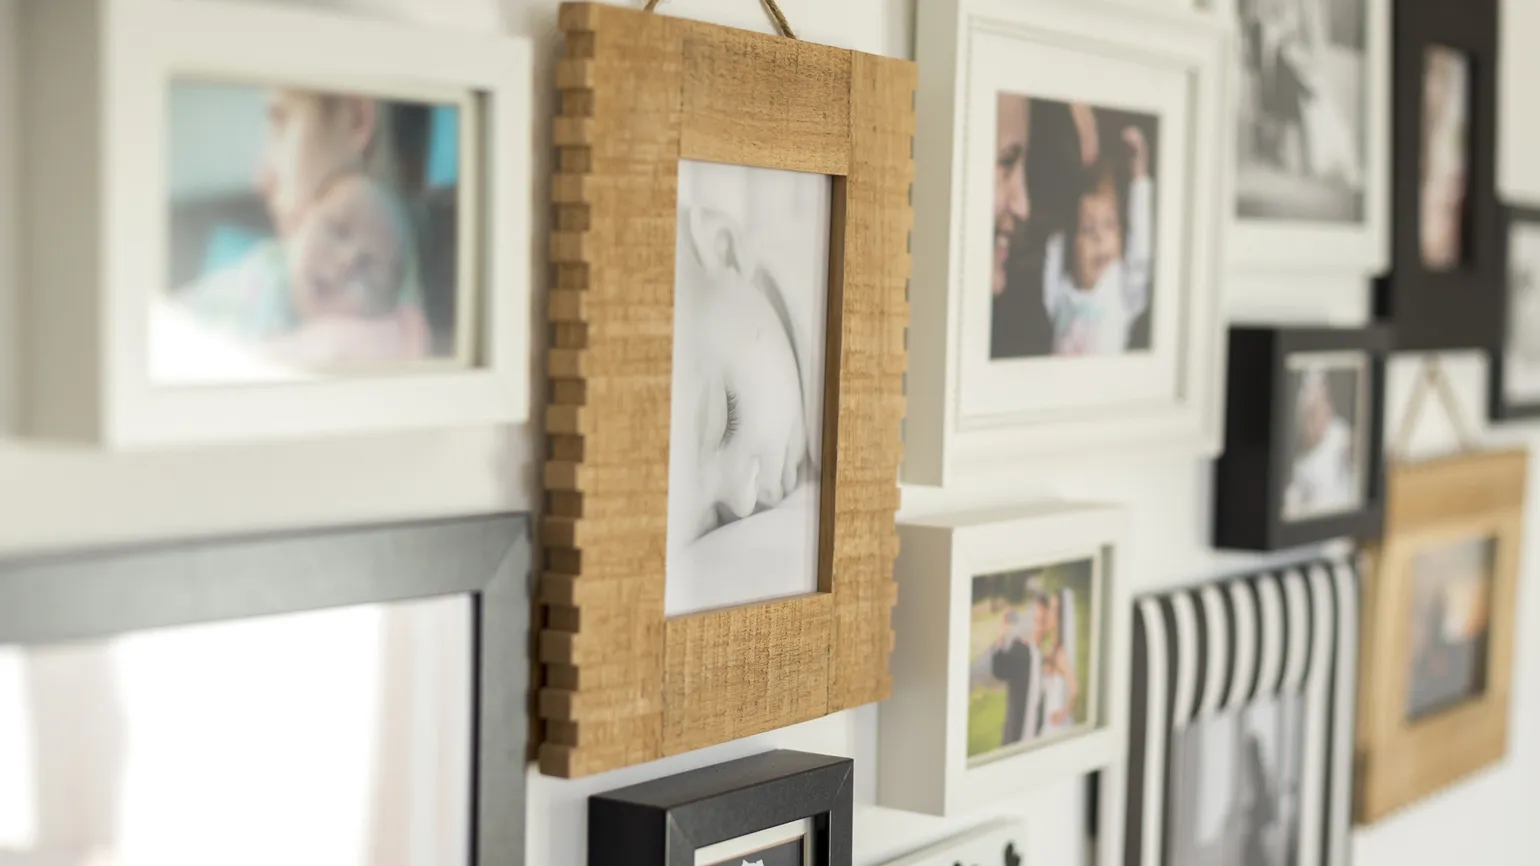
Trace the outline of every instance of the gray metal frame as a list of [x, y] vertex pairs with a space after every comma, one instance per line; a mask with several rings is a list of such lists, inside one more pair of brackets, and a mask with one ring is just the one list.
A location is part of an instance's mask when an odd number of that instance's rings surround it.
[[521, 866], [524, 861], [525, 770], [527, 752], [530, 547], [528, 518], [522, 514], [124, 548], [66, 556], [0, 561], [0, 644], [31, 644], [103, 638], [127, 632], [178, 625], [437, 596], [469, 594], [475, 597], [476, 681], [473, 866]]

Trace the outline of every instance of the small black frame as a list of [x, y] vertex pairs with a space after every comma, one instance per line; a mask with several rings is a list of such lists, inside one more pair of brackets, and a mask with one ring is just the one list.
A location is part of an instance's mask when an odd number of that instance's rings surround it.
[[[1391, 346], [1389, 330], [1380, 325], [1356, 329], [1259, 327], [1237, 327], [1230, 328], [1224, 451], [1215, 466], [1214, 539], [1215, 547], [1257, 551], [1277, 550], [1340, 537], [1370, 537], [1379, 534], [1383, 522], [1384, 498], [1382, 431], [1385, 361]], [[1364, 439], [1367, 477], [1364, 506], [1358, 510], [1290, 521], [1281, 517], [1289, 471], [1293, 395], [1288, 389], [1288, 358], [1299, 353], [1362, 352], [1369, 372], [1364, 419], [1368, 426]]]
[[[1393, 66], [1392, 270], [1377, 281], [1375, 289], [1375, 318], [1394, 327], [1397, 350], [1416, 351], [1487, 348], [1500, 342], [1504, 263], [1500, 233], [1501, 207], [1496, 188], [1498, 85], [1498, 0], [1400, 0], [1395, 4]], [[1438, 44], [1466, 53], [1471, 63], [1467, 194], [1464, 227], [1465, 260], [1450, 272], [1431, 271], [1424, 266], [1420, 249], [1424, 50]]]
[[1540, 228], [1540, 207], [1511, 204], [1504, 207], [1502, 227], [1500, 233], [1504, 266], [1504, 289], [1501, 299], [1501, 328], [1497, 338], [1488, 351], [1489, 417], [1496, 421], [1508, 421], [1540, 417], [1540, 398], [1524, 403], [1509, 402], [1505, 394], [1506, 358], [1513, 325], [1512, 317], [1517, 314], [1512, 305], [1514, 287], [1512, 282], [1518, 275], [1513, 273], [1510, 255], [1513, 229], [1521, 225]]
[[696, 849], [811, 817], [815, 842], [812, 866], [852, 866], [853, 760], [782, 749], [691, 771], [594, 796], [589, 799], [588, 866], [694, 866]]
[[99, 639], [142, 630], [346, 606], [465, 594], [474, 597], [475, 675], [474, 804], [470, 866], [521, 866], [524, 862], [525, 772], [527, 741], [530, 542], [528, 520], [523, 514], [123, 548], [82, 554], [0, 561], [0, 643], [25, 645]]

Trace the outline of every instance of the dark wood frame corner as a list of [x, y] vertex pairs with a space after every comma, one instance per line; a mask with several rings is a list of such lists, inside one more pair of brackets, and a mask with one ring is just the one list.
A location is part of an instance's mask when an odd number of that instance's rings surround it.
[[1495, 421], [1511, 421], [1540, 418], [1540, 397], [1528, 403], [1509, 403], [1504, 392], [1506, 379], [1505, 361], [1511, 326], [1510, 320], [1516, 313], [1512, 306], [1513, 290], [1513, 277], [1510, 258], [1513, 228], [1520, 224], [1540, 227], [1540, 205], [1523, 205], [1510, 203], [1504, 206], [1500, 231], [1501, 257], [1504, 267], [1504, 287], [1501, 299], [1501, 327], [1488, 350], [1488, 416]]
[[[539, 533], [544, 552], [538, 597], [542, 614], [539, 764], [547, 775], [575, 777], [632, 765], [790, 725], [882, 699], [891, 692], [892, 609], [906, 342], [916, 72], [913, 63], [599, 3], [565, 3], [558, 14], [565, 44], [555, 72], [561, 101], [553, 132], [557, 153], [548, 365], [546, 503]], [[811, 595], [668, 618], [664, 614], [678, 164], [685, 159], [832, 174], [831, 308], [820, 519], [819, 591]]]
[[131, 631], [449, 595], [471, 595], [475, 606], [474, 806], [470, 866], [520, 866], [525, 862], [524, 835], [528, 685], [530, 538], [528, 517], [522, 515], [495, 516], [121, 548], [74, 555], [0, 560], [0, 643], [32, 644], [101, 639]]
[[588, 820], [588, 866], [694, 866], [697, 849], [803, 819], [813, 819], [813, 866], [851, 866], [853, 855], [853, 760], [782, 749], [691, 771], [590, 797]]
[[[1421, 351], [1488, 348], [1499, 339], [1504, 269], [1500, 237], [1501, 209], [1496, 184], [1499, 43], [1498, 34], [1498, 0], [1398, 0], [1394, 16], [1393, 74], [1392, 193], [1391, 271], [1375, 283], [1375, 318], [1393, 326], [1398, 350]], [[1464, 237], [1466, 260], [1454, 270], [1434, 273], [1423, 266], [1420, 245], [1424, 50], [1431, 45], [1443, 45], [1466, 53], [1471, 60], [1470, 141]]]
[[[1383, 444], [1385, 365], [1391, 346], [1391, 331], [1382, 325], [1355, 329], [1234, 326], [1230, 329], [1224, 452], [1215, 463], [1213, 534], [1215, 547], [1265, 552], [1343, 537], [1366, 538], [1378, 535], [1383, 522], [1385, 497]], [[1291, 436], [1287, 361], [1291, 354], [1340, 351], [1364, 353], [1368, 359], [1369, 378], [1366, 411], [1366, 500], [1362, 509], [1290, 522], [1281, 518]]]

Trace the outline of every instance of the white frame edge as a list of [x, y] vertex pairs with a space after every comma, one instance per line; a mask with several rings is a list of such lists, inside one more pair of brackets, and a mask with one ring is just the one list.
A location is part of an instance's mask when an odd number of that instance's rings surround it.
[[[1019, 818], [997, 820], [953, 836], [928, 847], [888, 862], [883, 866], [934, 866], [942, 860], [950, 860], [956, 856], [955, 852], [966, 846], [974, 846], [991, 838], [1007, 837], [1018, 834], [1024, 835], [1029, 832], [1029, 821]], [[1024, 851], [1022, 858], [1024, 866], [1032, 866], [1030, 857]]]
[[1190, 151], [1182, 155], [1189, 165], [1228, 165], [1234, 136], [1221, 133], [1230, 90], [1232, 41], [1223, 17], [1188, 7], [1144, 7], [1111, 0], [1044, 0], [1026, 5], [1005, 0], [924, 0], [917, 9], [916, 52], [920, 70], [916, 101], [919, 122], [915, 145], [916, 163], [949, 168], [917, 174], [914, 187], [915, 216], [908, 383], [903, 480], [910, 484], [943, 485], [955, 477], [983, 475], [1004, 460], [1019, 464], [1101, 454], [1138, 442], [1143, 455], [1208, 457], [1218, 453], [1222, 436], [1221, 377], [1225, 362], [1222, 291], [1225, 239], [1232, 198], [1229, 172], [1189, 171], [1189, 218], [1181, 252], [1191, 278], [1183, 296], [1177, 399], [1153, 405], [1131, 404], [1088, 411], [1046, 408], [1025, 419], [983, 429], [965, 429], [960, 415], [962, 286], [958, 274], [962, 253], [963, 171], [962, 127], [968, 95], [966, 43], [974, 20], [1022, 31], [1041, 30], [1073, 44], [1135, 45], [1131, 37], [1110, 38], [1091, 25], [1100, 17], [1142, 34], [1137, 49], [1164, 53], [1186, 64], [1195, 84]]
[[[530, 203], [532, 51], [526, 39], [380, 22], [367, 18], [234, 2], [185, 3], [174, 0], [72, 0], [68, 3], [24, 4], [21, 35], [38, 49], [24, 56], [23, 143], [30, 171], [23, 188], [28, 255], [22, 422], [28, 435], [123, 448], [271, 439], [406, 429], [522, 422], [528, 420], [533, 356]], [[165, 266], [164, 194], [167, 84], [174, 73], [413, 86], [477, 92], [483, 97], [479, 282], [477, 302], [480, 364], [470, 369], [413, 371], [307, 382], [162, 387], [152, 382], [148, 355], [150, 303], [158, 294]], [[66, 118], [46, 107], [66, 101], [80, 109]], [[417, 58], [408, 74], [401, 71], [406, 56]], [[58, 237], [75, 237], [84, 243], [59, 244]]]
[[[1364, 220], [1355, 227], [1300, 221], [1243, 219], [1236, 214], [1238, 199], [1233, 194], [1226, 206], [1231, 225], [1226, 243], [1232, 272], [1245, 276], [1324, 273], [1363, 278], [1375, 276], [1389, 267], [1390, 243], [1391, 7], [1390, 0], [1365, 0], [1365, 57], [1366, 79], [1363, 152], [1364, 164]], [[1230, 122], [1230, 182], [1233, 190], [1239, 169], [1237, 110], [1240, 88], [1235, 82], [1225, 115]], [[1210, 0], [1216, 12], [1233, 25], [1238, 19], [1238, 0]], [[1238, 64], [1240, 54], [1232, 48], [1231, 61]], [[1238, 42], [1240, 35], [1232, 27], [1233, 38]]]
[[[1109, 767], [1122, 760], [1127, 744], [1127, 658], [1131, 619], [1126, 558], [1127, 518], [1122, 506], [1055, 502], [1047, 506], [923, 519], [900, 524], [901, 552], [896, 572], [900, 599], [894, 613], [893, 696], [880, 705], [877, 805], [939, 816], [955, 816], [1024, 794], [1037, 782], [1060, 780]], [[974, 574], [1039, 565], [1059, 555], [1078, 555], [1093, 548], [1102, 556], [1107, 566], [1101, 608], [1099, 711], [1102, 721], [1098, 728], [969, 768], [966, 753], [967, 697], [967, 604], [958, 610], [958, 599], [967, 597]], [[984, 547], [996, 551], [975, 568], [968, 560]]]

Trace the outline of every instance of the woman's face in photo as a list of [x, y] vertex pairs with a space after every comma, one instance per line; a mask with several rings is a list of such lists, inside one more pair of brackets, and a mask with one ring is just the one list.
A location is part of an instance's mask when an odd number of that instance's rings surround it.
[[719, 524], [719, 508], [735, 519], [750, 516], [760, 507], [774, 507], [800, 485], [810, 452], [798, 360], [785, 324], [765, 292], [753, 282], [757, 267], [744, 252], [739, 234], [720, 223], [703, 229], [696, 239], [700, 259], [681, 255], [680, 266], [696, 271], [678, 283], [692, 295], [675, 300], [689, 305], [683, 327], [688, 329], [691, 349], [675, 361], [684, 364], [684, 381], [675, 398], [689, 401], [685, 411], [699, 437], [692, 449], [695, 459], [685, 469], [689, 478], [675, 494], [691, 496], [689, 511], [697, 521], [696, 537]]
[[1006, 267], [1012, 241], [1020, 226], [1030, 217], [1030, 204], [1025, 171], [1028, 141], [1029, 101], [1024, 97], [1000, 94], [998, 98], [997, 141], [997, 161], [995, 169], [993, 274], [992, 292], [997, 295], [1003, 291], [1006, 280]]
[[377, 113], [372, 100], [353, 97], [323, 97], [314, 93], [279, 89], [270, 94], [267, 106], [267, 134], [255, 181], [279, 235], [286, 238], [297, 226], [300, 218], [321, 186], [341, 169], [359, 166], [374, 134]]

